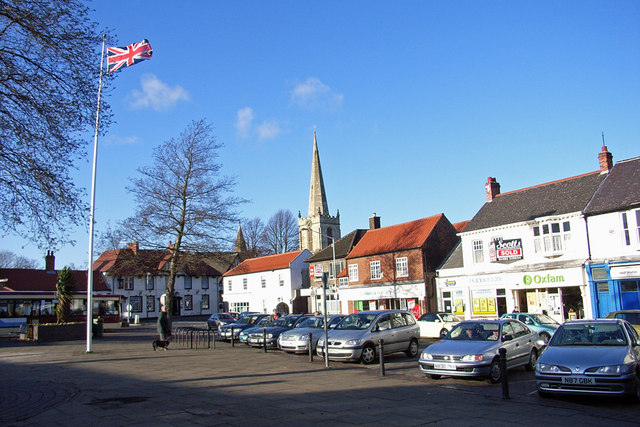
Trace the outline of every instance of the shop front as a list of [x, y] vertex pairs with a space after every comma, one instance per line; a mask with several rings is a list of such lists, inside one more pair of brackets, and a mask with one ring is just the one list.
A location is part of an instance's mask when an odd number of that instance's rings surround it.
[[513, 311], [533, 313], [545, 313], [559, 322], [572, 318], [584, 318], [586, 313], [590, 313], [584, 302], [590, 305], [589, 290], [584, 283], [581, 267], [527, 272], [505, 273], [438, 279], [439, 308], [467, 319], [476, 318], [494, 318]]
[[426, 295], [424, 282], [417, 283], [379, 286], [349, 286], [340, 288], [340, 299], [347, 304], [346, 309], [343, 305], [343, 313], [349, 314], [359, 311], [394, 309], [400, 309], [411, 310], [417, 318], [426, 311], [425, 297]]
[[591, 292], [591, 301], [594, 308], [594, 317], [606, 317], [608, 313], [619, 310], [640, 309], [640, 261], [632, 262], [608, 263], [586, 265], [586, 270], [589, 281], [589, 285]]

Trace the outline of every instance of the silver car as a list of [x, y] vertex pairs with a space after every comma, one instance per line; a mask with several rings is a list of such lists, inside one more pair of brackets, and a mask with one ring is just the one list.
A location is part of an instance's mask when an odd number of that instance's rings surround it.
[[538, 393], [542, 396], [552, 394], [588, 394], [625, 395], [634, 400], [640, 398], [640, 338], [635, 330], [627, 321], [620, 319], [600, 319], [596, 320], [579, 320], [566, 322], [557, 329], [537, 363], [536, 372], [536, 382]]
[[535, 368], [538, 355], [544, 343], [536, 333], [525, 326], [522, 322], [512, 319], [497, 319], [495, 320], [482, 320], [464, 321], [455, 326], [445, 337], [425, 348], [421, 354], [418, 364], [420, 370], [434, 379], [438, 379], [442, 376], [481, 377], [487, 377], [493, 384], [501, 381], [503, 375], [499, 361], [499, 348], [506, 348], [507, 369], [523, 366], [532, 372]]
[[381, 310], [379, 311], [366, 311], [354, 313], [346, 317], [334, 328], [328, 334], [328, 346], [325, 345], [324, 337], [320, 338], [317, 345], [317, 355], [324, 357], [325, 348], [328, 348], [328, 356], [330, 360], [353, 361], [359, 360], [366, 364], [371, 364], [379, 353], [379, 340], [383, 340], [384, 354], [399, 352], [404, 352], [410, 357], [417, 357], [418, 351], [419, 327], [414, 316], [407, 310]]
[[[315, 316], [306, 319], [295, 326], [295, 328], [281, 334], [278, 340], [278, 348], [286, 352], [295, 353], [309, 353], [309, 334], [311, 334], [311, 346], [314, 352], [318, 341], [324, 334], [324, 316]], [[328, 328], [332, 329], [346, 316], [344, 315], [328, 315]]]

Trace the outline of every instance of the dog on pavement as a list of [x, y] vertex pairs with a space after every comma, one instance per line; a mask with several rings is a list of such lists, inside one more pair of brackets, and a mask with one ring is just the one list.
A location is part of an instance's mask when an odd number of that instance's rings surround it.
[[154, 352], [155, 350], [156, 352], [158, 348], [161, 348], [167, 351], [169, 343], [169, 341], [155, 340], [154, 340], [152, 344]]

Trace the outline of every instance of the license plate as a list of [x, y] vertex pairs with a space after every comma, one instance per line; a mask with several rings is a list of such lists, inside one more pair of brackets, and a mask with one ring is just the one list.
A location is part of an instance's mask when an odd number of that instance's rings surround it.
[[456, 366], [452, 364], [442, 363], [434, 363], [434, 369], [441, 370], [456, 370]]
[[563, 384], [584, 385], [594, 385], [595, 383], [595, 379], [593, 378], [581, 377], [564, 377], [562, 378], [562, 382]]
[[290, 341], [281, 341], [280, 344], [284, 346], [293, 346], [293, 343]]

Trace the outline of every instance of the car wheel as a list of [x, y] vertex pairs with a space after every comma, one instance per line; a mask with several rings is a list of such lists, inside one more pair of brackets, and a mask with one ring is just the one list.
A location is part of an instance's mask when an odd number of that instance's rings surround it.
[[434, 380], [439, 380], [441, 377], [441, 375], [435, 374], [430, 374], [430, 378]]
[[528, 363], [524, 366], [527, 371], [534, 371], [536, 366], [537, 360], [537, 351], [534, 349], [532, 349], [530, 354]]
[[449, 331], [445, 328], [443, 328], [440, 332], [439, 336], [441, 337], [439, 338], [445, 338], [443, 337], [447, 335]]
[[361, 360], [363, 364], [371, 364], [375, 359], [375, 355], [376, 355], [374, 346], [370, 344], [368, 344], [363, 348], [361, 356]]
[[637, 402], [640, 398], [640, 372], [639, 370], [636, 374], [635, 389], [635, 393], [629, 394], [627, 400], [631, 402]]
[[499, 383], [502, 379], [502, 372], [500, 364], [499, 358], [496, 357], [492, 362], [490, 366], [489, 377], [489, 381], [493, 384]]
[[542, 339], [545, 344], [549, 344], [548, 343], [550, 339], [550, 335], [548, 333], [544, 332], [543, 332], [539, 334], [540, 338]]
[[418, 341], [414, 339], [412, 339], [409, 344], [409, 346], [407, 350], [406, 351], [406, 355], [410, 358], [415, 358], [418, 354]]

